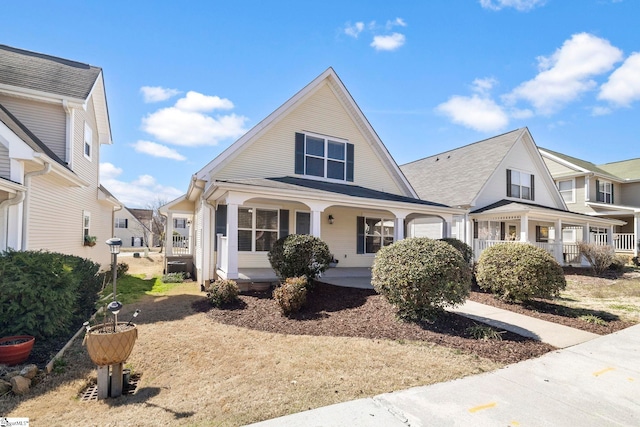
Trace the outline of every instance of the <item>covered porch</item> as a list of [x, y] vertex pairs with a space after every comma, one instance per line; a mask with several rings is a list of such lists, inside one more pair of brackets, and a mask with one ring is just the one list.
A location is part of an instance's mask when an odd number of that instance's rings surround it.
[[601, 203], [587, 202], [587, 205], [593, 209], [595, 217], [612, 219], [624, 222], [624, 224], [616, 227], [615, 233], [613, 233], [612, 240], [605, 240], [606, 236], [598, 236], [598, 241], [610, 242], [618, 253], [638, 255], [640, 248], [640, 208], [631, 206], [616, 205]]

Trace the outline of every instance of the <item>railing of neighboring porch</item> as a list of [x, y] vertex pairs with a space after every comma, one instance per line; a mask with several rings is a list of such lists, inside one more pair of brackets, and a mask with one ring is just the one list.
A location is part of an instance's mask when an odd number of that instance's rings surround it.
[[[613, 233], [613, 245], [616, 252], [633, 252], [635, 248], [638, 243], [636, 240], [634, 233]], [[607, 245], [607, 234], [604, 233], [592, 234], [592, 241], [600, 244]]]
[[172, 245], [172, 255], [190, 255], [189, 238], [186, 236], [178, 235], [174, 235]]
[[[580, 262], [580, 254], [577, 243], [566, 243], [562, 244], [562, 248], [560, 248], [560, 243], [532, 242], [525, 242], [541, 248], [542, 248], [558, 259], [555, 255], [557, 251], [562, 250], [562, 258], [566, 264], [574, 264]], [[474, 243], [473, 248], [474, 256], [477, 262], [482, 251], [496, 244], [509, 243], [521, 243], [518, 241], [486, 240], [474, 239]]]

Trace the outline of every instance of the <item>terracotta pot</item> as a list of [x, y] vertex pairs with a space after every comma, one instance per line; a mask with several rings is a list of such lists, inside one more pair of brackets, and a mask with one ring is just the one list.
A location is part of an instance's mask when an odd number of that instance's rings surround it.
[[[27, 360], [33, 347], [35, 341], [35, 337], [28, 335], [22, 335], [18, 336], [12, 336], [0, 338], [0, 364], [5, 364], [11, 366], [19, 364]], [[4, 343], [21, 340], [24, 341], [16, 344], [6, 344]]]
[[90, 328], [85, 337], [85, 344], [91, 359], [97, 366], [104, 366], [123, 363], [130, 355], [138, 335], [136, 324], [118, 323], [117, 332], [112, 332], [113, 325], [97, 325]]

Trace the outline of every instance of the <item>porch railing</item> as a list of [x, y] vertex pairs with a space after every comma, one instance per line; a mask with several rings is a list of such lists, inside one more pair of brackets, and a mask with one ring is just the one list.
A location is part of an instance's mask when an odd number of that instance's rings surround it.
[[227, 271], [228, 261], [227, 238], [221, 234], [217, 234], [217, 253], [216, 268], [217, 268], [223, 271]]
[[186, 236], [178, 235], [174, 235], [172, 243], [172, 251], [173, 255], [189, 255], [190, 253], [189, 238]]
[[613, 236], [614, 246], [616, 251], [625, 252], [633, 252], [635, 248], [638, 243], [636, 240], [634, 233], [614, 233]]
[[[560, 256], [556, 256], [556, 252], [561, 250], [562, 258], [565, 264], [578, 264], [581, 260], [580, 253], [577, 243], [564, 243], [560, 249], [560, 243], [536, 242], [524, 242], [541, 248], [552, 254], [551, 255], [558, 260]], [[473, 251], [475, 260], [477, 261], [482, 251], [496, 244], [509, 243], [521, 243], [518, 241], [484, 240], [474, 239]]]

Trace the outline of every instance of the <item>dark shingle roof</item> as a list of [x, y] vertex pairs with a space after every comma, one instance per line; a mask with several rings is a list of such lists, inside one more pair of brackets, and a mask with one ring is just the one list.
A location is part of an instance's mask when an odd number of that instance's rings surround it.
[[12, 86], [59, 95], [65, 97], [80, 99], [87, 99], [96, 80], [101, 72], [101, 68], [78, 62], [15, 48], [0, 44], [0, 84]]
[[281, 189], [292, 189], [300, 191], [302, 189], [333, 193], [354, 197], [416, 204], [441, 207], [449, 207], [445, 205], [415, 198], [384, 192], [355, 185], [344, 184], [312, 180], [302, 178], [285, 176], [286, 177], [260, 178], [241, 180], [218, 180], [218, 182], [223, 182]]

